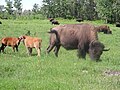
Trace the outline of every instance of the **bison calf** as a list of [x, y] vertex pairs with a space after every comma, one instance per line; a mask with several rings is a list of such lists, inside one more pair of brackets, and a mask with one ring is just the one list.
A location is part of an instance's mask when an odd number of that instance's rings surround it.
[[39, 57], [40, 55], [41, 47], [42, 39], [36, 37], [24, 36], [20, 36], [20, 38], [22, 38], [24, 44], [27, 50], [29, 56], [30, 55], [32, 54], [32, 48], [36, 48], [38, 55]]
[[15, 47], [17, 52], [18, 51], [18, 47], [20, 43], [21, 39], [22, 38], [10, 37], [6, 37], [1, 39], [2, 46], [0, 48], [0, 53], [2, 49], [3, 54], [4, 52], [4, 48], [5, 50], [6, 46], [8, 46], [12, 47], [14, 52], [15, 52]]

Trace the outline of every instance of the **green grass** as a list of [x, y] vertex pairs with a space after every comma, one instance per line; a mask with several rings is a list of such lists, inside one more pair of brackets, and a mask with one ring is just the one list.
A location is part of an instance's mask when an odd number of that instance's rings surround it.
[[[120, 76], [107, 76], [103, 73], [108, 70], [119, 71], [120, 71], [120, 28], [115, 27], [115, 25], [112, 25], [108, 24], [113, 32], [113, 34], [111, 35], [106, 35], [102, 33], [99, 33], [99, 40], [105, 44], [106, 48], [110, 48], [110, 51], [106, 52], [103, 53], [101, 57], [102, 61], [100, 62], [91, 61], [88, 54], [86, 60], [80, 59], [78, 59], [76, 55], [77, 51], [75, 50], [71, 51], [67, 51], [63, 48], [61, 47], [58, 58], [57, 59], [52, 51], [49, 55], [45, 55], [45, 51], [48, 45], [49, 39], [49, 35], [47, 32], [55, 25], [51, 25], [49, 21], [47, 20], [24, 20], [26, 21], [18, 20], [1, 20], [3, 24], [1, 25], [0, 26], [0, 38], [8, 36], [13, 36], [18, 37], [25, 34], [29, 29], [34, 37], [34, 35], [35, 31], [36, 33], [35, 37], [36, 36], [42, 38], [43, 42], [42, 43], [42, 50], [41, 57], [36, 57], [37, 53], [34, 49], [33, 51], [33, 55], [32, 56], [28, 56], [26, 52], [26, 48], [24, 46], [22, 42], [19, 47], [19, 52], [13, 52], [11, 47], [7, 47], [5, 50], [6, 54], [0, 54], [0, 90], [120, 90]], [[74, 20], [67, 20], [61, 19], [59, 20], [61, 24], [74, 23], [79, 23]], [[99, 25], [103, 24], [103, 21], [94, 21], [92, 22], [88, 21], [84, 21], [88, 23], [92, 23], [95, 25]]]

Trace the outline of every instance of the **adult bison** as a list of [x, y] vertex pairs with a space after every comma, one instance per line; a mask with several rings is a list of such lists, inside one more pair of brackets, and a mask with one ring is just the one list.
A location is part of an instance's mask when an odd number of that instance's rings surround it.
[[95, 26], [90, 24], [67, 24], [65, 25], [60, 25], [53, 28], [51, 30], [49, 33], [50, 33], [50, 43], [47, 49], [47, 53], [49, 53], [55, 46], [54, 52], [55, 50], [55, 55], [58, 56], [58, 52], [60, 48], [60, 46], [62, 46], [66, 49], [69, 50], [78, 49], [78, 55], [79, 59], [80, 57], [85, 59], [86, 55], [86, 53], [89, 53], [91, 59], [95, 60], [99, 60], [101, 55], [103, 51], [107, 51], [110, 49], [104, 49], [104, 45], [100, 42], [98, 40], [97, 31]]
[[116, 22], [116, 27], [120, 27], [120, 22]]
[[49, 20], [52, 24], [57, 25], [61, 24], [58, 22], [58, 21], [53, 18], [49, 18]]
[[105, 25], [100, 25], [102, 26], [98, 26], [96, 27], [98, 32], [103, 32], [105, 34], [112, 34], [112, 31], [111, 31], [109, 26]]

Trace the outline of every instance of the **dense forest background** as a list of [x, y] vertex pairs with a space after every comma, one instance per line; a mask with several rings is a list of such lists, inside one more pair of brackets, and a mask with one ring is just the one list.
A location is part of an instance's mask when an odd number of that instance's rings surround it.
[[73, 19], [82, 18], [80, 19], [89, 20], [96, 20], [101, 19], [106, 21], [106, 23], [113, 23], [120, 22], [120, 0], [43, 0], [43, 5], [41, 6], [38, 5], [40, 4], [35, 3], [32, 10], [24, 10], [23, 12], [21, 0], [5, 0], [6, 4], [6, 6], [2, 5], [0, 5], [0, 18], [3, 19], [38, 19], [51, 18], [49, 17], [56, 18]]

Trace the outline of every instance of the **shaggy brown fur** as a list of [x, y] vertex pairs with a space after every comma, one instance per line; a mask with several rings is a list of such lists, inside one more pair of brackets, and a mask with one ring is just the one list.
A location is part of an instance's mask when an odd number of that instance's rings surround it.
[[66, 49], [69, 50], [78, 49], [78, 57], [86, 58], [84, 57], [86, 57], [86, 53], [89, 53], [92, 60], [93, 59], [98, 60], [100, 57], [104, 49], [104, 45], [98, 41], [97, 31], [94, 25], [88, 24], [65, 24], [67, 25], [62, 25], [52, 28], [50, 32], [48, 33], [52, 34], [50, 36], [50, 43], [47, 49], [48, 54], [55, 46], [55, 55], [58, 56], [58, 52], [60, 48], [60, 46], [62, 46]]

